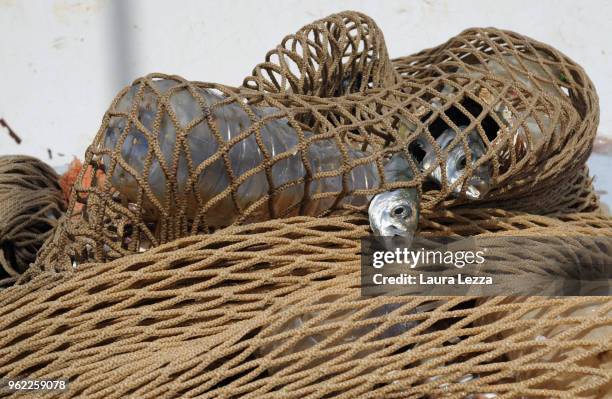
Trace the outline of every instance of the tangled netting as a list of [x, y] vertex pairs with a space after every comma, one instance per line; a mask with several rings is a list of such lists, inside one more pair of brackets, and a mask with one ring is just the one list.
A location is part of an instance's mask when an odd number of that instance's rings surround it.
[[316, 21], [285, 37], [277, 47], [266, 55], [264, 62], [256, 66], [251, 76], [244, 79], [244, 86], [254, 90], [286, 94], [301, 94], [322, 97], [337, 97], [352, 93], [365, 93], [367, 89], [391, 87], [400, 82], [400, 78], [389, 58], [382, 31], [370, 17], [356, 12], [344, 12]]
[[34, 262], [38, 251], [45, 241], [51, 234], [51, 230], [57, 225], [57, 221], [65, 210], [65, 206], [58, 182], [58, 177], [53, 169], [38, 159], [26, 156], [0, 156], [0, 286], [10, 283], [27, 269], [30, 263]]
[[[589, 261], [576, 252], [589, 237], [612, 237], [612, 219], [601, 214], [585, 164], [597, 129], [599, 110], [595, 90], [582, 68], [555, 49], [518, 34], [489, 28], [467, 30], [440, 46], [391, 61], [380, 29], [367, 15], [347, 11], [319, 20], [286, 37], [238, 88], [157, 74], [140, 78], [116, 96], [87, 154], [72, 192], [67, 212], [33, 265], [14, 286], [0, 292], [0, 375], [70, 379], [66, 397], [330, 397], [472, 398], [605, 398], [612, 390], [612, 303], [609, 298], [362, 296], [360, 289], [360, 239], [370, 234], [365, 212], [372, 194], [402, 188], [420, 193], [420, 236], [522, 237], [493, 253], [507, 265], [538, 268], [565, 257], [565, 262]], [[611, 249], [606, 242], [587, 254], [596, 262], [609, 264]], [[550, 240], [565, 248], [553, 255]]]
[[[380, 67], [382, 77], [363, 80], [359, 86], [345, 85], [350, 79], [336, 73], [333, 87], [348, 87], [348, 92], [365, 93], [367, 88], [382, 87], [398, 87], [388, 83], [401, 77], [400, 90], [411, 96], [398, 98], [409, 113], [400, 112], [400, 133], [409, 133], [408, 142], [415, 137], [430, 144], [436, 155], [435, 159], [423, 173], [424, 177], [434, 168], [444, 164], [455, 147], [472, 144], [468, 132], [477, 132], [486, 150], [470, 170], [466, 170], [463, 179], [468, 182], [472, 173], [482, 173], [482, 165], [488, 164], [493, 182], [490, 194], [485, 199], [496, 207], [502, 201], [531, 196], [532, 201], [517, 201], [519, 206], [528, 206], [533, 211], [554, 213], [561, 210], [564, 205], [542, 207], [537, 204], [543, 199], [550, 201], [550, 196], [560, 186], [572, 185], [586, 193], [594, 191], [588, 178], [572, 181], [575, 174], [579, 173], [591, 151], [599, 120], [598, 98], [592, 82], [581, 67], [562, 53], [548, 45], [516, 33], [492, 28], [468, 29], [439, 46], [393, 60], [394, 71]], [[312, 77], [326, 74], [328, 54], [341, 53], [339, 60], [350, 59], [353, 47], [365, 48], [359, 55], [367, 54], [373, 65], [385, 64], [378, 58], [387, 54], [368, 42], [384, 42], [384, 38], [365, 40], [359, 33], [353, 36], [364, 41], [362, 45], [345, 45], [336, 51], [335, 40], [320, 37], [331, 36], [335, 26], [342, 17], [347, 31], [368, 25], [373, 35], [381, 32], [372, 20], [360, 14], [341, 13], [316, 22], [285, 38], [280, 45], [266, 56], [266, 62], [257, 65], [252, 74], [244, 80], [244, 86], [272, 93], [294, 93], [312, 95], [325, 92], [331, 78]], [[442, 187], [430, 193], [436, 199], [426, 206], [435, 206], [440, 199], [447, 199], [451, 183], [459, 187], [461, 182], [440, 178]], [[574, 205], [581, 210], [593, 210], [598, 206], [592, 196], [587, 200]], [[450, 132], [454, 143], [441, 148], [440, 136]], [[566, 202], [566, 195], [552, 196], [555, 201]], [[294, 82], [314, 82], [307, 85]]]
[[[136, 255], [124, 257], [108, 263], [83, 265], [75, 273], [41, 271], [25, 282], [0, 293], [0, 374], [10, 376], [27, 375], [33, 378], [68, 378], [71, 382], [66, 397], [285, 397], [520, 398], [548, 397], [601, 398], [610, 391], [612, 380], [612, 304], [607, 297], [547, 298], [400, 297], [362, 297], [360, 293], [360, 240], [367, 232], [367, 219], [355, 216], [324, 218], [296, 217], [227, 228], [214, 234], [186, 237]], [[423, 234], [431, 236], [448, 235], [564, 237], [570, 248], [572, 240], [589, 236], [612, 236], [612, 220], [595, 213], [567, 214], [561, 219], [507, 211], [462, 209], [427, 215]], [[535, 244], [516, 248], [535, 263], [546, 262], [546, 252]], [[510, 250], [499, 254], [514, 259]]]
[[[398, 188], [413, 188], [422, 192], [421, 211], [459, 206], [466, 203], [543, 213], [596, 210], [597, 203], [584, 163], [590, 152], [598, 121], [598, 101], [594, 88], [582, 68], [555, 49], [518, 34], [494, 29], [470, 29], [443, 45], [390, 63], [380, 28], [367, 16], [349, 11], [320, 20], [285, 38], [237, 89], [213, 83], [191, 82], [179, 77], [156, 74], [139, 79], [116, 96], [85, 159], [87, 167], [79, 177], [70, 200], [69, 215], [46, 247], [40, 265], [62, 269], [81, 262], [110, 260], [195, 233], [208, 233], [230, 225], [299, 215], [324, 216], [333, 213], [364, 211], [371, 195]], [[394, 176], [388, 169], [399, 162], [406, 175]]]

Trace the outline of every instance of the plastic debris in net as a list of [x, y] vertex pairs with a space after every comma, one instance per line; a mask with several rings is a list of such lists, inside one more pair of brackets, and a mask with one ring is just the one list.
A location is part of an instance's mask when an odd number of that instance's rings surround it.
[[[90, 260], [108, 260], [149, 248], [189, 234], [206, 233], [227, 225], [294, 215], [325, 215], [341, 212], [365, 212], [374, 195], [400, 188], [422, 192], [418, 212], [465, 204], [486, 203], [538, 213], [594, 209], [597, 205], [584, 165], [597, 127], [597, 98], [591, 83], [582, 69], [557, 50], [520, 35], [495, 29], [469, 29], [440, 46], [389, 63], [381, 31], [363, 14], [345, 12], [317, 21], [288, 36], [245, 80], [245, 87], [236, 89], [210, 83], [190, 82], [175, 76], [153, 75], [138, 80], [119, 94], [108, 111], [96, 139], [88, 151], [85, 162], [90, 167], [82, 178], [102, 168], [111, 178], [88, 187], [77, 181], [70, 218], [60, 227], [42, 255], [42, 262], [66, 266]], [[401, 183], [385, 175], [385, 168], [399, 152], [409, 166]], [[315, 46], [318, 51], [298, 52], [289, 43]], [[285, 60], [294, 56], [301, 60], [297, 69]]]

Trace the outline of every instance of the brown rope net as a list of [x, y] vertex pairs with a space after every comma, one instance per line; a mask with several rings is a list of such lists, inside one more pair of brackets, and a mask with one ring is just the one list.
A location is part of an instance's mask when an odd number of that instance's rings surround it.
[[[483, 164], [490, 164], [493, 182], [489, 198], [495, 202], [539, 191], [540, 197], [525, 204], [538, 208], [538, 199], [548, 198], [540, 192], [567, 184], [573, 174], [580, 171], [591, 151], [599, 120], [598, 98], [592, 82], [580, 66], [553, 47], [516, 33], [492, 28], [481, 29], [468, 29], [439, 46], [393, 60], [394, 71], [386, 70], [383, 78], [364, 80], [359, 87], [347, 86], [352, 92], [365, 93], [368, 88], [392, 87], [397, 75], [402, 76], [401, 91], [412, 94], [403, 104], [409, 112], [400, 116], [408, 126], [400, 126], [400, 133], [408, 131], [412, 137], [431, 144], [449, 129], [464, 140], [454, 139], [456, 144], [442, 148], [442, 155], [434, 144], [436, 160], [425, 175], [435, 166], [445, 163], [455, 147], [469, 142], [468, 130], [477, 131], [487, 150], [471, 168], [477, 173]], [[295, 74], [292, 62], [296, 41], [301, 48], [313, 42], [310, 37], [318, 38], [330, 23], [343, 19], [349, 32], [363, 26], [372, 26], [367, 30], [376, 34], [380, 31], [374, 22], [366, 16], [349, 12], [337, 14], [302, 28], [297, 34], [287, 36], [275, 50], [269, 52], [264, 63], [257, 65], [252, 74], [244, 80], [244, 86], [274, 93], [292, 92], [311, 95], [324, 91], [327, 80], [310, 78], [313, 73], [302, 68]], [[327, 52], [320, 50], [329, 46], [312, 46], [317, 49], [293, 62], [298, 65], [320, 65], [323, 71]], [[374, 66], [380, 63], [374, 55], [387, 53], [368, 43], [379, 40], [365, 40], [361, 34], [354, 34], [355, 39], [362, 39], [364, 51], [356, 55], [372, 54]], [[438, 199], [447, 197], [449, 179], [441, 178], [442, 188], [432, 194]], [[338, 53], [343, 54], [337, 59], [353, 59], [353, 46], [344, 45]], [[593, 210], [594, 203], [591, 197], [586, 203], [577, 205]], [[592, 191], [591, 182], [583, 178], [584, 191]], [[557, 112], [561, 114], [558, 122], [572, 126], [554, 127]], [[306, 80], [318, 82], [304, 85], [286, 83]], [[348, 79], [336, 78], [335, 87], [341, 87]], [[563, 104], [554, 106], [542, 98], [559, 101]], [[470, 181], [470, 171], [466, 171], [464, 179]], [[554, 195], [556, 200], [564, 201], [563, 195]], [[334, 29], [329, 29], [327, 36], [333, 36]], [[543, 208], [553, 212], [559, 209]], [[327, 43], [324, 39], [313, 41]]]
[[[74, 272], [40, 271], [27, 282], [4, 291], [0, 297], [1, 327], [0, 374], [71, 379], [68, 397], [176, 397], [181, 396], [227, 397], [464, 397], [489, 394], [506, 397], [604, 397], [612, 380], [611, 340], [612, 304], [606, 297], [547, 298], [399, 297], [360, 297], [360, 238], [368, 234], [365, 218], [345, 216], [328, 218], [298, 217], [227, 228], [214, 234], [186, 237], [136, 255], [128, 256], [105, 264], [83, 264]], [[567, 214], [563, 220], [536, 215], [481, 209], [427, 215], [423, 234], [496, 236], [503, 234], [543, 237], [564, 236], [567, 243], [584, 236], [612, 236], [612, 220], [597, 214]], [[536, 245], [517, 248], [536, 265], [547, 262], [547, 249]], [[499, 253], [513, 261], [512, 250]], [[488, 218], [473, 218], [488, 212]], [[459, 221], [448, 226], [448, 219]]]
[[[0, 293], [0, 374], [71, 379], [66, 397], [258, 397], [550, 398], [559, 397], [605, 398], [612, 389], [611, 340], [612, 304], [607, 297], [552, 298], [400, 297], [362, 297], [360, 291], [360, 239], [369, 233], [364, 212], [373, 194], [404, 187], [420, 192], [421, 236], [550, 237], [577, 249], [583, 237], [612, 237], [612, 220], [600, 213], [585, 164], [597, 129], [599, 110], [595, 89], [583, 69], [554, 48], [517, 34], [490, 28], [467, 30], [440, 46], [390, 62], [380, 28], [366, 15], [346, 11], [317, 21], [286, 37], [238, 88], [158, 74], [142, 77], [120, 92], [107, 111], [72, 192], [66, 214], [29, 272], [14, 286]], [[550, 261], [550, 249], [536, 243], [499, 252], [510, 265], [522, 254], [535, 267]], [[591, 256], [609, 262], [610, 247]]]
[[65, 210], [65, 206], [58, 181], [58, 177], [53, 169], [38, 159], [26, 156], [0, 156], [0, 286], [11, 282], [28, 268], [35, 259], [38, 251], [44, 242], [51, 234], [51, 230], [55, 227], [60, 216]]
[[256, 66], [252, 75], [244, 80], [244, 86], [254, 90], [286, 94], [296, 93], [321, 97], [338, 97], [351, 93], [364, 93], [367, 89], [393, 86], [401, 80], [390, 60], [382, 32], [373, 20], [366, 15], [355, 12], [344, 12], [316, 21], [285, 37], [277, 47], [266, 54], [264, 62]]
[[[331, 213], [364, 211], [370, 195], [402, 187], [414, 187], [422, 192], [421, 211], [454, 206], [468, 202], [545, 213], [596, 209], [597, 203], [583, 166], [592, 146], [598, 120], [597, 95], [582, 69], [555, 49], [519, 35], [494, 29], [465, 31], [442, 46], [395, 61], [391, 69], [381, 32], [373, 21], [362, 14], [344, 13], [314, 23], [287, 37], [245, 81], [245, 87], [237, 89], [212, 83], [190, 82], [179, 77], [156, 74], [139, 79], [116, 96], [84, 161], [89, 167], [81, 175], [70, 200], [69, 215], [45, 250], [41, 263], [62, 269], [84, 261], [112, 259], [195, 233], [207, 233], [229, 225], [299, 215], [323, 216]], [[404, 176], [393, 176], [385, 169], [401, 153]], [[109, 178], [97, 179], [100, 170]]]

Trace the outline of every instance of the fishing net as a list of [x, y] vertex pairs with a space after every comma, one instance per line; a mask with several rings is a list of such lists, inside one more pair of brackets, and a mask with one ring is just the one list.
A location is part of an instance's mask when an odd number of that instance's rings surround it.
[[[497, 255], [510, 264], [521, 259], [536, 269], [561, 256], [573, 261], [584, 237], [612, 237], [612, 219], [601, 214], [585, 164], [597, 127], [599, 111], [595, 90], [582, 68], [555, 49], [515, 33], [493, 29], [469, 29], [440, 46], [390, 62], [381, 31], [371, 19], [360, 13], [345, 12], [317, 21], [286, 37], [238, 88], [158, 74], [142, 77], [120, 92], [107, 111], [71, 193], [68, 211], [28, 272], [14, 286], [0, 293], [0, 374], [71, 379], [67, 396], [108, 397], [224, 397], [311, 397], [500, 398], [565, 397], [602, 398], [612, 390], [611, 344], [612, 304], [607, 297], [362, 297], [360, 289], [360, 239], [368, 235], [367, 204], [373, 194], [398, 188], [416, 189], [420, 195], [420, 236], [535, 237], [531, 244], [502, 248]], [[536, 238], [552, 238], [567, 250], [556, 255]], [[590, 255], [599, 262], [609, 262], [610, 249], [604, 245]], [[399, 161], [405, 174], [394, 173]]]
[[[121, 92], [107, 113], [99, 133], [87, 151], [84, 162], [89, 168], [83, 168], [73, 189], [67, 217], [46, 249], [64, 254], [42, 256], [43, 263], [65, 265], [92, 259], [111, 259], [184, 236], [201, 232], [208, 233], [228, 225], [305, 214], [321, 217], [335, 211], [364, 211], [368, 204], [367, 197], [380, 192], [403, 187], [416, 187], [418, 182], [411, 177], [419, 172], [406, 148], [391, 140], [396, 133], [392, 125], [397, 106], [393, 102], [373, 116], [380, 96], [355, 96], [340, 105], [331, 99], [295, 95], [289, 96], [236, 89], [214, 84], [190, 82], [174, 76], [150, 75]], [[385, 172], [385, 166], [392, 157], [399, 166], [397, 176]], [[229, 114], [239, 120], [232, 126], [218, 120]], [[188, 115], [182, 110], [183, 106], [193, 106]]]
[[38, 159], [26, 156], [0, 156], [0, 286], [8, 284], [25, 271], [35, 259], [38, 251], [46, 239], [51, 235], [51, 231], [56, 225], [59, 218], [66, 208], [62, 197], [56, 173], [47, 165]]
[[[418, 398], [513, 397], [563, 397], [604, 398], [612, 380], [611, 340], [612, 304], [607, 297], [546, 298], [402, 297], [362, 297], [360, 291], [360, 238], [368, 234], [367, 220], [356, 215], [324, 218], [298, 217], [232, 227], [210, 234], [183, 238], [147, 251], [106, 263], [80, 265], [74, 272], [40, 271], [0, 294], [0, 371], [1, 375], [71, 379], [67, 397], [191, 397], [409, 397]], [[586, 237], [612, 236], [612, 220], [595, 213], [568, 214], [562, 219], [500, 210], [464, 209], [425, 214], [423, 234], [430, 236], [448, 235], [562, 237], [570, 248], [573, 240]], [[546, 249], [536, 244], [517, 248], [534, 265], [547, 262]], [[514, 262], [513, 250], [498, 253]], [[610, 247], [592, 256], [610, 257]]]
[[[561, 203], [566, 202], [565, 193], [557, 193], [556, 189], [569, 183], [590, 155], [599, 120], [599, 104], [594, 86], [582, 67], [557, 50], [545, 44], [513, 32], [488, 28], [484, 29], [468, 29], [441, 45], [410, 56], [394, 59], [394, 65], [408, 86], [429, 92], [425, 95], [440, 111], [440, 116], [448, 125], [448, 120], [442, 113], [452, 120], [457, 107], [469, 120], [478, 119], [477, 128], [484, 130], [485, 136], [494, 138], [492, 146], [506, 147], [492, 159], [494, 180], [506, 181], [488, 194], [490, 199], [497, 202], [538, 192], [537, 198], [531, 198], [530, 205], [537, 207], [540, 200], [554, 198]], [[572, 126], [550, 126], [552, 114], [536, 105], [535, 98], [523, 98], [523, 89], [548, 98], [554, 98], [564, 104], [558, 110], [571, 115], [566, 122]], [[430, 106], [425, 106], [423, 112], [429, 120], [437, 116]], [[583, 191], [593, 191], [590, 179], [582, 179]], [[490, 134], [498, 129], [510, 129], [510, 135]], [[548, 212], [558, 212], [557, 207], [552, 204]], [[552, 129], [550, 136], [544, 131]], [[497, 161], [501, 164], [498, 174]], [[594, 209], [592, 203], [587, 208]]]
[[[439, 46], [393, 60], [394, 72], [388, 70], [382, 78], [365, 81], [358, 87], [348, 86], [349, 92], [364, 93], [364, 89], [372, 87], [392, 87], [398, 73], [402, 77], [401, 90], [411, 95], [403, 103], [409, 112], [400, 116], [399, 132], [410, 137], [406, 140], [412, 144], [411, 152], [424, 167], [422, 179], [426, 182], [433, 175], [436, 186], [430, 193], [437, 200], [448, 199], [449, 191], [459, 197], [466, 196], [492, 203], [530, 196], [532, 201], [515, 201], [519, 207], [539, 207], [539, 201], [544, 198], [551, 202], [550, 194], [561, 185], [575, 184], [575, 174], [579, 173], [591, 151], [599, 120], [598, 98], [592, 82], [580, 66], [553, 47], [516, 33], [492, 28], [474, 29], [466, 30]], [[311, 94], [325, 92], [324, 80], [308, 79], [313, 73], [302, 68], [296, 69], [292, 63], [295, 41], [303, 45], [310, 42], [304, 38], [320, 32], [328, 23], [345, 17], [348, 30], [358, 24], [352, 20], [369, 21], [367, 25], [376, 26], [368, 17], [349, 12], [337, 14], [302, 28], [297, 34], [287, 36], [244, 81], [244, 86], [276, 93]], [[451, 155], [464, 145], [483, 148], [480, 152], [466, 149], [467, 164], [461, 177], [444, 176], [444, 166]], [[298, 57], [298, 65], [323, 65], [326, 58], [320, 51], [310, 51], [306, 56]], [[476, 198], [470, 197], [469, 186], [486, 177], [492, 183]], [[593, 191], [591, 183], [588, 178], [579, 181], [585, 194]], [[555, 213], [566, 208], [563, 203], [562, 205], [536, 209]], [[591, 197], [588, 201], [577, 206], [592, 210], [597, 208]], [[564, 192], [552, 196], [555, 201], [566, 202]], [[319, 83], [302, 86], [286, 82], [314, 81]], [[424, 150], [430, 152], [430, 159], [422, 160]], [[446, 206], [450, 206], [462, 200], [455, 198]], [[342, 81], [336, 79], [336, 86], [342, 87]], [[387, 54], [379, 51], [372, 54]]]
[[276, 48], [266, 53], [265, 60], [254, 68], [252, 75], [244, 79], [244, 86], [254, 90], [287, 94], [297, 93], [321, 97], [337, 97], [352, 93], [364, 93], [367, 89], [393, 86], [401, 80], [389, 58], [383, 34], [374, 21], [366, 15], [354, 11], [334, 14], [305, 26], [293, 34], [287, 35]]
[[[238, 88], [156, 74], [139, 79], [116, 96], [94, 141], [85, 154], [86, 166], [74, 187], [67, 217], [45, 249], [40, 263], [60, 270], [90, 260], [103, 261], [143, 250], [191, 234], [211, 232], [228, 225], [301, 215], [324, 216], [329, 214], [364, 211], [372, 195], [398, 188], [413, 188], [421, 192], [420, 211], [458, 206], [467, 202], [533, 212], [592, 211], [598, 206], [584, 164], [591, 148], [598, 121], [597, 96], [584, 70], [555, 49], [514, 33], [491, 29], [469, 29], [441, 46], [389, 63], [382, 34], [373, 21], [362, 14], [347, 12], [318, 21], [285, 38]], [[399, 162], [404, 175], [389, 173], [388, 166]]]

